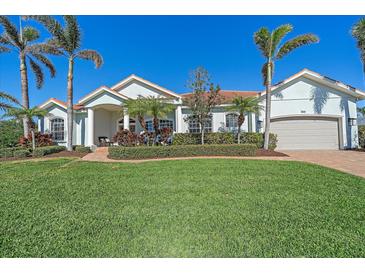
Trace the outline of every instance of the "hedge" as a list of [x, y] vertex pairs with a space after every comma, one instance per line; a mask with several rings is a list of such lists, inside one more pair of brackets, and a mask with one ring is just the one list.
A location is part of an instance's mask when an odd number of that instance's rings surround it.
[[76, 152], [85, 153], [90, 153], [91, 151], [90, 147], [85, 146], [81, 145], [76, 145], [74, 148], [74, 149]]
[[[236, 134], [232, 133], [224, 132], [217, 132], [213, 133], [205, 133], [205, 144], [237, 144], [237, 138]], [[193, 133], [175, 133], [173, 137], [173, 145], [184, 145], [201, 144], [201, 134]], [[258, 148], [262, 148], [264, 143], [264, 138], [262, 133], [248, 132], [242, 132], [240, 140], [242, 144], [255, 144]], [[277, 140], [277, 136], [274, 134], [270, 134], [270, 138], [269, 149], [273, 150], [276, 148]]]
[[109, 158], [114, 159], [139, 159], [158, 158], [179, 157], [202, 156], [255, 156], [256, 154], [257, 146], [253, 144], [229, 144], [225, 145], [190, 145], [168, 146], [148, 146], [126, 147], [122, 146], [114, 147], [109, 147]]
[[65, 150], [65, 147], [63, 146], [47, 146], [45, 147], [40, 147], [36, 148], [33, 152], [33, 156], [37, 157], [42, 156], [59, 152]]
[[0, 148], [0, 158], [7, 158], [14, 157], [14, 152], [20, 150], [26, 150], [31, 151], [28, 149], [26, 149], [22, 147], [13, 147], [9, 148]]
[[18, 149], [20, 150], [15, 150], [13, 156], [17, 158], [26, 158], [26, 157], [30, 156], [31, 153], [29, 149]]
[[362, 126], [358, 126], [358, 130], [359, 144], [361, 148], [365, 148], [365, 125], [360, 125]]

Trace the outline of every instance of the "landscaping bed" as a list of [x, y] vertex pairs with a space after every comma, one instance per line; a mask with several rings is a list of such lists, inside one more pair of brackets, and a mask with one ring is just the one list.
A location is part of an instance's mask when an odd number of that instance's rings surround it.
[[4, 148], [0, 149], [0, 161], [9, 161], [27, 159], [38, 158], [47, 157], [45, 158], [66, 157], [80, 157], [80, 158], [84, 156], [90, 152], [90, 148], [82, 146], [76, 146], [72, 152], [66, 151], [64, 146], [45, 146], [43, 147], [37, 147], [33, 152], [31, 148], [18, 147], [8, 148]]

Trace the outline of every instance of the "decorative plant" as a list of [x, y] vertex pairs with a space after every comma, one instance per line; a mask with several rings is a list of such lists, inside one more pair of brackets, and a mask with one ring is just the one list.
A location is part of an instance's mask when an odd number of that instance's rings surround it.
[[190, 79], [188, 85], [192, 91], [192, 95], [184, 99], [184, 103], [188, 106], [191, 112], [184, 120], [188, 122], [194, 120], [199, 124], [201, 133], [201, 144], [204, 144], [204, 137], [206, 125], [211, 118], [211, 114], [213, 107], [220, 104], [222, 98], [219, 92], [220, 90], [219, 85], [215, 86], [214, 84], [210, 82], [210, 77], [208, 72], [204, 67], [199, 67], [191, 73]]
[[[12, 51], [16, 52], [19, 59], [20, 65], [21, 88], [22, 100], [22, 105], [24, 109], [29, 109], [28, 77], [28, 70], [27, 65], [29, 64], [36, 78], [36, 83], [38, 90], [44, 85], [44, 74], [40, 64], [44, 65], [49, 70], [51, 77], [55, 77], [56, 71], [52, 62], [47, 58], [45, 54], [53, 54], [57, 55], [61, 52], [49, 42], [43, 43], [34, 42], [39, 39], [40, 35], [39, 31], [33, 27], [27, 26], [18, 30], [14, 24], [5, 16], [0, 16], [0, 24], [4, 28], [4, 32], [0, 36], [0, 52], [8, 52]], [[28, 136], [29, 132], [29, 122], [27, 117], [25, 116], [23, 120], [23, 124], [24, 136]]]
[[282, 45], [279, 45], [284, 37], [294, 29], [291, 24], [287, 24], [280, 26], [271, 32], [265, 27], [260, 28], [257, 32], [254, 33], [254, 41], [258, 48], [261, 52], [266, 61], [263, 66], [262, 69], [263, 82], [266, 87], [265, 125], [264, 144], [264, 149], [269, 149], [270, 116], [271, 112], [271, 88], [275, 62], [281, 59], [290, 53], [295, 49], [305, 45], [315, 43], [319, 41], [319, 38], [313, 34], [308, 34], [300, 35], [286, 42]]
[[235, 111], [239, 113], [238, 118], [238, 135], [237, 133], [238, 139], [238, 144], [240, 143], [241, 127], [245, 120], [245, 116], [250, 113], [257, 113], [264, 108], [260, 105], [257, 97], [246, 97], [238, 96], [233, 99], [232, 104], [232, 105], [225, 108], [229, 111]]
[[81, 49], [81, 37], [82, 31], [77, 21], [76, 16], [67, 15], [63, 16], [65, 25], [63, 26], [55, 19], [50, 16], [29, 16], [28, 17], [36, 20], [43, 24], [53, 36], [50, 40], [49, 43], [55, 46], [60, 51], [61, 55], [68, 59], [67, 91], [67, 122], [68, 120], [67, 129], [67, 150], [72, 152], [73, 148], [72, 146], [73, 130], [73, 89], [74, 67], [74, 63], [76, 59], [80, 59], [92, 61], [94, 62], [96, 68], [100, 68], [103, 63], [102, 56], [97, 51], [89, 49]]

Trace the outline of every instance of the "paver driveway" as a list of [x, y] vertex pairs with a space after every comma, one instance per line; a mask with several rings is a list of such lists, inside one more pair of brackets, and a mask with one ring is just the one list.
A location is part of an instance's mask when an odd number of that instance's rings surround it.
[[365, 152], [356, 151], [336, 150], [299, 150], [295, 151], [280, 151], [288, 155], [293, 159], [298, 160], [309, 162], [321, 165], [339, 170], [359, 176], [364, 177], [365, 179]]

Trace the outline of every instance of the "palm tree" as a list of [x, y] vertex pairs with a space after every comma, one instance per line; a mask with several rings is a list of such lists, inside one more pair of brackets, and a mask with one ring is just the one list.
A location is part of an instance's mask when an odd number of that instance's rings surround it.
[[126, 100], [123, 104], [123, 114], [125, 110], [131, 117], [136, 117], [140, 124], [142, 128], [146, 131], [147, 131], [146, 127], [146, 123], [144, 117], [147, 113], [147, 99], [143, 97], [140, 96], [136, 99], [130, 99]]
[[259, 105], [259, 100], [255, 97], [248, 97], [238, 96], [233, 99], [232, 103], [234, 104], [225, 108], [229, 111], [235, 111], [239, 113], [238, 118], [238, 144], [240, 144], [240, 139], [241, 127], [242, 125], [245, 121], [245, 115], [249, 114], [250, 113], [257, 113], [264, 108], [262, 107], [264, 106]]
[[0, 91], [0, 110], [5, 111], [6, 111], [12, 107], [11, 103], [19, 104], [18, 100], [12, 96], [4, 92]]
[[168, 114], [169, 113], [175, 109], [175, 106], [172, 104], [167, 102], [167, 100], [163, 98], [151, 96], [147, 98], [147, 109], [148, 107], [147, 113], [153, 117], [153, 124], [155, 135], [156, 136], [158, 132], [159, 128], [159, 118], [165, 118]]
[[[51, 77], [55, 77], [56, 71], [54, 65], [44, 54], [59, 54], [59, 51], [49, 43], [38, 43], [34, 42], [40, 37], [39, 30], [29, 26], [22, 28], [18, 31], [15, 25], [5, 16], [0, 16], [0, 23], [3, 27], [4, 31], [0, 36], [0, 52], [7, 52], [14, 51], [18, 53], [20, 64], [21, 87], [22, 101], [22, 107], [28, 109], [29, 107], [28, 79], [27, 62], [29, 62], [31, 70], [32, 70], [36, 78], [36, 85], [39, 90], [44, 85], [44, 74], [42, 68], [39, 63], [43, 64], [50, 72]], [[24, 136], [28, 136], [29, 132], [28, 126], [29, 122], [26, 116], [23, 121]]]
[[35, 147], [35, 136], [34, 132], [35, 128], [35, 124], [33, 120], [33, 117], [37, 117], [39, 118], [45, 116], [47, 113], [47, 111], [43, 109], [37, 108], [39, 107], [27, 108], [26, 108], [22, 106], [18, 108], [11, 107], [7, 111], [3, 116], [8, 117], [12, 117], [19, 120], [23, 120], [27, 117], [28, 125], [27, 125], [30, 130], [32, 139], [32, 148], [34, 151]]
[[305, 45], [315, 43], [319, 41], [319, 38], [313, 34], [306, 34], [300, 35], [286, 42], [280, 46], [281, 41], [287, 34], [293, 30], [292, 25], [288, 24], [280, 26], [271, 32], [265, 27], [260, 28], [257, 32], [254, 33], [254, 41], [260, 51], [266, 60], [262, 68], [262, 72], [264, 83], [266, 87], [266, 101], [265, 124], [264, 144], [264, 148], [268, 150], [269, 140], [270, 124], [271, 102], [271, 87], [274, 69], [275, 61], [279, 60], [290, 53], [295, 49]]
[[352, 35], [357, 41], [357, 47], [359, 48], [360, 52], [361, 59], [363, 66], [363, 71], [365, 74], [365, 18], [361, 18], [352, 28]]
[[56, 20], [50, 16], [29, 16], [29, 18], [33, 18], [43, 24], [53, 36], [50, 41], [51, 44], [56, 46], [68, 60], [67, 92], [67, 150], [72, 152], [73, 122], [73, 87], [74, 67], [74, 63], [77, 58], [92, 61], [94, 62], [96, 68], [100, 68], [103, 63], [102, 56], [97, 51], [89, 49], [81, 49], [81, 29], [77, 22], [76, 16], [67, 15], [63, 17], [65, 23], [64, 27]]
[[360, 108], [362, 107], [357, 108], [357, 111], [362, 114], [363, 117], [365, 117], [365, 105], [364, 107]]

